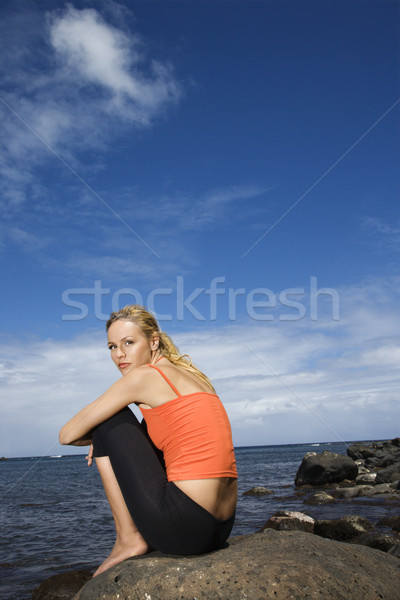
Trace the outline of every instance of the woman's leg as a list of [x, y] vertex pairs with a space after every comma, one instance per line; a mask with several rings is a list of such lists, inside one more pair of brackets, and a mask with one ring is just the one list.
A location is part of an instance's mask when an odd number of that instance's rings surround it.
[[95, 459], [113, 516], [116, 529], [116, 540], [113, 548], [110, 554], [95, 572], [93, 576], [98, 575], [112, 566], [130, 557], [145, 554], [149, 549], [148, 545], [138, 530], [129, 512], [113, 470], [109, 459], [106, 455]]
[[148, 545], [164, 553], [186, 555], [208, 552], [221, 546], [228, 536], [233, 523], [233, 517], [226, 521], [220, 521], [191, 499], [173, 483], [167, 481], [165, 468], [144, 429], [127, 407], [94, 429], [92, 435], [95, 459], [108, 457], [112, 472], [117, 482], [117, 488], [112, 477], [108, 486], [107, 466], [105, 470], [106, 480], [105, 486], [114, 498], [116, 488], [122, 495], [124, 505], [132, 519], [123, 519], [124, 511], [117, 511], [119, 526], [126, 522], [130, 536], [138, 530]]

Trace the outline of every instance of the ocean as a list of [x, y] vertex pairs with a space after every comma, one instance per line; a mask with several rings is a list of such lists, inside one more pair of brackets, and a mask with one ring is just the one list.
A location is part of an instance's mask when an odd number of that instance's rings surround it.
[[[2, 504], [0, 522], [2, 535], [0, 565], [0, 600], [30, 600], [34, 589], [44, 580], [54, 574], [82, 568], [93, 569], [101, 563], [111, 550], [114, 542], [114, 529], [111, 515], [96, 466], [88, 468], [83, 454], [74, 456], [17, 458], [0, 461], [0, 494]], [[317, 518], [332, 519], [348, 514], [358, 514], [375, 522], [380, 518], [398, 513], [399, 507], [376, 499], [339, 500], [329, 505], [307, 506], [296, 492], [294, 478], [305, 453], [311, 451], [321, 452], [325, 450], [345, 454], [348, 443], [243, 447], [235, 449], [239, 479], [239, 496], [236, 519], [232, 535], [255, 533], [277, 510], [299, 510]], [[272, 490], [273, 494], [260, 497], [242, 495], [253, 486], [264, 486]]]

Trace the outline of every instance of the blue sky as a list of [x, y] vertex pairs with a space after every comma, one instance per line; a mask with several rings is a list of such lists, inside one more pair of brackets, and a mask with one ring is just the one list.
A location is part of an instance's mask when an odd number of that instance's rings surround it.
[[0, 348], [2, 433], [0, 455], [16, 456], [66, 453], [57, 443], [58, 429], [73, 413], [102, 393], [117, 377], [105, 348], [105, 316], [113, 309], [135, 301], [149, 305], [160, 318], [161, 327], [210, 375], [230, 415], [235, 445], [293, 443], [393, 437], [399, 435], [399, 204], [399, 2], [373, 1], [142, 1], [136, 2], [3, 1], [1, 18], [3, 67], [0, 112], [2, 121], [1, 206], [2, 315]]

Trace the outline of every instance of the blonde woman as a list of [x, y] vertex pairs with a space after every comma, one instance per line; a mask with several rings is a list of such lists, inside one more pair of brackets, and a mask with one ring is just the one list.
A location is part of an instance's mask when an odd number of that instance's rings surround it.
[[[116, 529], [116, 541], [111, 553], [93, 575], [98, 574], [129, 557], [144, 554], [152, 548], [168, 554], [188, 555], [204, 553], [222, 547], [231, 532], [234, 520], [237, 498], [237, 474], [229, 420], [221, 402], [208, 378], [195, 367], [187, 355], [181, 355], [169, 337], [161, 331], [154, 316], [143, 307], [135, 305], [113, 312], [106, 326], [111, 357], [122, 375], [105, 393], [74, 416], [60, 431], [60, 444], [91, 445], [87, 458], [89, 466], [95, 458], [112, 512]], [[141, 424], [127, 406], [135, 403], [144, 417]]]

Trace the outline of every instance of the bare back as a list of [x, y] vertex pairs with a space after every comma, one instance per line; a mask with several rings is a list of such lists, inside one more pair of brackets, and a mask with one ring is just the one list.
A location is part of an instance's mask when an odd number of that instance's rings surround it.
[[[142, 402], [137, 403], [143, 412], [159, 407], [180, 396], [190, 395], [198, 392], [203, 393], [214, 393], [207, 384], [194, 375], [170, 363], [166, 358], [162, 358], [155, 369], [153, 364], [148, 366], [150, 373], [146, 376], [148, 392], [144, 393]], [[179, 480], [172, 482], [194, 501], [220, 520], [228, 519], [234, 514], [237, 500], [237, 479], [233, 477], [210, 477], [210, 478]]]

